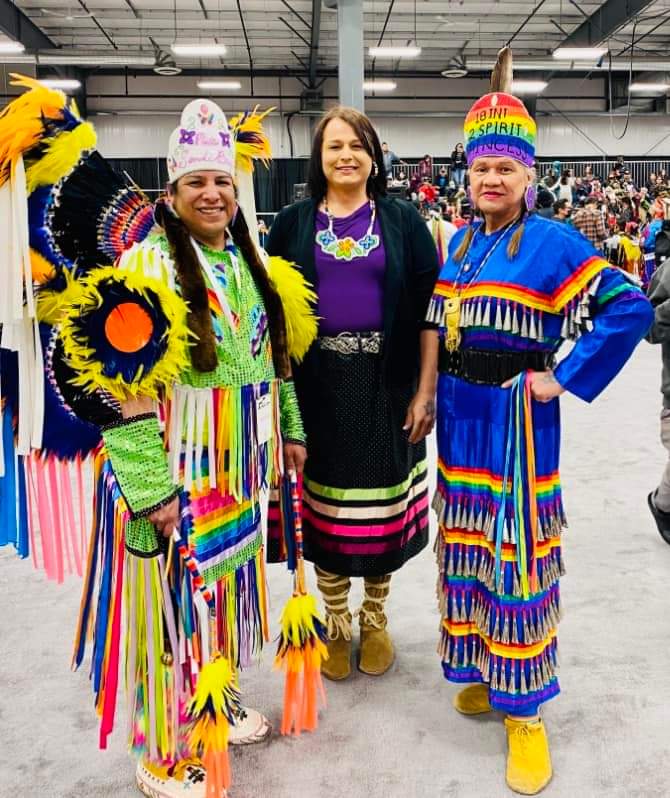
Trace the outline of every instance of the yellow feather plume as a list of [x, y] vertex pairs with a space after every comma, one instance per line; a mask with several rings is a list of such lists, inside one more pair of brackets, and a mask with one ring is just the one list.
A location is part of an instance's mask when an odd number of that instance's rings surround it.
[[[225, 720], [230, 716], [231, 710], [237, 708], [238, 698], [236, 675], [227, 658], [218, 654], [213, 660], [202, 667], [197, 679], [196, 688], [188, 709], [190, 717], [196, 720], [202, 720], [203, 716], [208, 715], [211, 720]], [[221, 749], [226, 747], [227, 735], [221, 741]], [[222, 723], [222, 731], [227, 732], [228, 723]], [[197, 742], [205, 743], [201, 738]]]
[[28, 167], [26, 171], [27, 190], [30, 195], [39, 186], [53, 185], [71, 172], [78, 162], [84, 151], [95, 148], [97, 139], [94, 127], [89, 123], [83, 122], [72, 130], [61, 132], [57, 136], [44, 139], [45, 153], [38, 161]]
[[280, 667], [284, 662], [290, 671], [300, 671], [307, 660], [320, 667], [321, 661], [328, 658], [327, 647], [320, 637], [319, 632], [316, 627], [316, 621], [323, 629], [323, 622], [320, 617], [315, 598], [311, 594], [293, 595], [285, 605], [280, 620], [280, 641], [279, 648], [275, 661], [275, 667]]
[[286, 324], [289, 356], [300, 363], [318, 334], [318, 321], [314, 311], [317, 296], [298, 268], [281, 257], [274, 256], [269, 258], [268, 267], [269, 276], [280, 297], [283, 306]]
[[238, 713], [240, 709], [236, 675], [229, 661], [219, 653], [208, 663], [204, 665], [198, 676], [195, 692], [187, 708], [191, 723], [189, 738], [189, 747], [202, 759], [207, 773], [206, 792], [207, 796], [220, 796], [230, 787], [231, 779], [230, 765], [227, 753], [230, 723], [234, 721], [234, 713]]
[[26, 93], [11, 101], [0, 114], [0, 187], [7, 181], [18, 158], [25, 152], [37, 144], [44, 132], [43, 118], [58, 118], [68, 102], [63, 92], [47, 88], [38, 81], [28, 77], [12, 73], [12, 85], [30, 89]]
[[262, 123], [265, 118], [275, 108], [269, 108], [263, 112], [259, 112], [257, 105], [253, 111], [239, 114], [231, 119], [229, 123], [235, 142], [236, 168], [246, 172], [253, 172], [253, 160], [260, 160], [266, 167], [272, 156], [270, 143], [263, 129]]

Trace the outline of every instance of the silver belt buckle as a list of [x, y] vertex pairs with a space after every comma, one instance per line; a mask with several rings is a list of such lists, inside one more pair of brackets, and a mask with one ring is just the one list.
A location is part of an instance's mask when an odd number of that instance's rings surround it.
[[381, 350], [382, 333], [378, 332], [374, 332], [368, 335], [364, 335], [360, 333], [351, 333], [346, 331], [334, 336], [324, 336], [319, 339], [320, 348], [336, 352], [346, 355], [360, 353], [365, 353], [378, 354]]

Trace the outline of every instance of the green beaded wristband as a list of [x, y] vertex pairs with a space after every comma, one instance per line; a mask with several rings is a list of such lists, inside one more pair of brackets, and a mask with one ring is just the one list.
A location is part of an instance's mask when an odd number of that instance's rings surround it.
[[304, 445], [306, 441], [306, 437], [302, 420], [298, 401], [293, 380], [281, 381], [279, 397], [280, 405], [280, 419], [282, 435], [285, 442], [299, 443]]
[[170, 476], [167, 457], [163, 444], [157, 417], [152, 412], [120, 421], [102, 428], [102, 435], [108, 456], [121, 491], [134, 518], [145, 517], [172, 501], [178, 492]]

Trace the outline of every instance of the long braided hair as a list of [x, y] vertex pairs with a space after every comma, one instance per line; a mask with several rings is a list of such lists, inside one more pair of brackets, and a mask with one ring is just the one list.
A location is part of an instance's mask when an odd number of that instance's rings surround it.
[[[155, 219], [164, 230], [169, 245], [182, 295], [188, 306], [187, 326], [197, 337], [190, 345], [190, 356], [193, 367], [199, 372], [211, 372], [217, 367], [218, 359], [206, 284], [198, 258], [191, 242], [191, 234], [186, 226], [163, 199], [155, 205]], [[269, 277], [250, 235], [248, 226], [242, 212], [239, 208], [229, 229], [234, 244], [238, 247], [261, 294], [268, 319], [274, 366], [278, 377], [285, 378], [290, 374], [290, 364], [287, 345], [285, 319], [281, 300]]]

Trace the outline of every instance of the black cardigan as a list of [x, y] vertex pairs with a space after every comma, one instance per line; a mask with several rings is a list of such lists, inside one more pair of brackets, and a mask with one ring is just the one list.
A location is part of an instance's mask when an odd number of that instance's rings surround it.
[[[425, 322], [425, 316], [438, 274], [439, 268], [436, 246], [426, 224], [413, 205], [403, 200], [378, 197], [376, 204], [386, 257], [386, 268], [383, 303], [384, 341], [383, 355], [388, 383], [404, 386], [416, 380], [420, 363], [419, 338], [421, 330], [435, 326]], [[318, 293], [318, 281], [315, 264], [315, 222], [317, 203], [310, 198], [283, 209], [274, 220], [269, 234], [266, 250], [271, 255], [278, 255], [297, 264]], [[308, 371], [318, 367], [313, 346], [299, 371]]]

